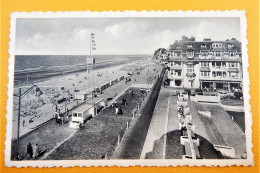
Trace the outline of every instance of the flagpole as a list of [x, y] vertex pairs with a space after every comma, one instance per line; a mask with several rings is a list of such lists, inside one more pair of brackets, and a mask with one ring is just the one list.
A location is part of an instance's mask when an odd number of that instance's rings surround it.
[[92, 42], [92, 32], [90, 35], [90, 58], [91, 56], [91, 50], [92, 46], [91, 48]]

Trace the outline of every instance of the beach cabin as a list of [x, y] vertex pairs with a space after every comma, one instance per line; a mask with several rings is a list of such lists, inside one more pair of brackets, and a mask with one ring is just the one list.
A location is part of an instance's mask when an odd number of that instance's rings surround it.
[[78, 91], [74, 93], [74, 98], [77, 100], [82, 100], [82, 101], [86, 100], [88, 95], [91, 94], [92, 90], [93, 89], [87, 89], [79, 91]]

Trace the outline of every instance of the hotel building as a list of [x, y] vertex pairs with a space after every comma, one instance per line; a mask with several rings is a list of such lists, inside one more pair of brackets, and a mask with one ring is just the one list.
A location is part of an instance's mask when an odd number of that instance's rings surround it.
[[230, 92], [242, 88], [242, 68], [241, 43], [237, 40], [233, 38], [231, 40], [221, 41], [211, 41], [211, 39], [205, 39], [202, 41], [195, 41], [195, 37], [188, 38], [184, 36], [182, 40], [176, 41], [167, 49], [168, 59], [168, 74], [167, 78], [171, 87], [181, 88], [196, 89], [198, 88], [203, 89], [222, 89]]

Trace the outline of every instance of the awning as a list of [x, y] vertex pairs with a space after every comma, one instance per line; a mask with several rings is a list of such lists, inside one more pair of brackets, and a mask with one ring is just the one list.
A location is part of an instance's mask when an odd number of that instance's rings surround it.
[[228, 68], [228, 72], [239, 72], [239, 69], [237, 68]]
[[201, 66], [200, 71], [204, 71], [209, 72], [211, 71], [210, 67], [202, 67]]

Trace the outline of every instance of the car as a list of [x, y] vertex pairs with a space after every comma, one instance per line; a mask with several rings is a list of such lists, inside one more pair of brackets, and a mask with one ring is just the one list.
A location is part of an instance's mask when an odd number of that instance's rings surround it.
[[219, 93], [222, 94], [226, 94], [229, 93], [225, 90], [220, 89], [221, 90], [216, 91]]
[[82, 123], [81, 123], [77, 121], [71, 121], [69, 125], [70, 128], [81, 128], [82, 127]]
[[108, 102], [114, 99], [110, 97], [111, 98], [107, 98], [106, 101]]

